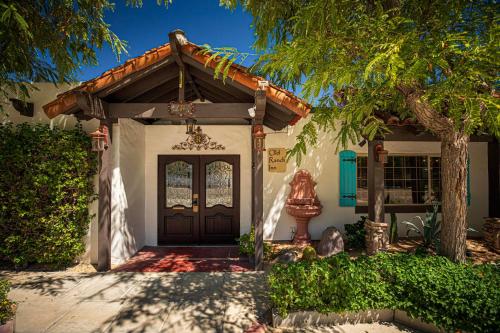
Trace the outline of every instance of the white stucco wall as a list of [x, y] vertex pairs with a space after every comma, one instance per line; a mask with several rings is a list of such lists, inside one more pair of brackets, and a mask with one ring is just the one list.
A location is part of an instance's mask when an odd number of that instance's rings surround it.
[[202, 126], [203, 132], [219, 143], [225, 146], [225, 150], [188, 151], [176, 150], [172, 150], [173, 145], [185, 140], [186, 136], [186, 127], [182, 125], [177, 126], [173, 125], [157, 125], [145, 127], [145, 201], [145, 211], [146, 245], [157, 245], [157, 179], [158, 155], [180, 155], [184, 154], [223, 155], [240, 155], [240, 229], [241, 233], [245, 233], [250, 230], [251, 220], [251, 130], [249, 126], [207, 125]]
[[[299, 168], [293, 159], [287, 164], [287, 173], [268, 173], [267, 155], [265, 155], [264, 174], [264, 212], [265, 216], [264, 235], [266, 239], [283, 240], [291, 240], [292, 228], [295, 228], [295, 220], [287, 214], [284, 207], [289, 190], [289, 183], [292, 179], [295, 172], [300, 169], [305, 169], [309, 171], [317, 183], [316, 192], [323, 206], [323, 211], [321, 215], [312, 219], [309, 225], [309, 230], [313, 239], [319, 239], [323, 230], [329, 226], [334, 226], [344, 232], [344, 224], [353, 223], [363, 214], [355, 214], [355, 207], [339, 207], [339, 159], [336, 153], [336, 144], [331, 141], [334, 134], [321, 133], [318, 140], [320, 144], [315, 148], [309, 149]], [[472, 142], [469, 147], [470, 153], [471, 203], [468, 214], [469, 225], [476, 230], [480, 231], [483, 222], [482, 218], [488, 215], [487, 145], [487, 143]], [[392, 154], [433, 154], [440, 155], [440, 142], [385, 142], [385, 148]], [[266, 148], [290, 148], [294, 146], [296, 136], [307, 121], [303, 120], [296, 125], [288, 129], [287, 133], [269, 134], [266, 138]], [[405, 214], [397, 213], [398, 221], [409, 220], [417, 215], [424, 217], [426, 213]], [[347, 148], [359, 154], [367, 154], [367, 146], [351, 145]], [[404, 235], [406, 231], [404, 225], [399, 224], [399, 235]], [[387, 213], [385, 221], [390, 222], [390, 217]], [[265, 132], [271, 132], [268, 128]]]
[[[240, 202], [240, 219], [241, 233], [249, 232], [251, 221], [251, 126], [228, 126], [202, 125], [203, 131], [219, 143], [227, 146], [225, 151], [174, 151], [171, 146], [185, 139], [185, 126], [163, 125], [145, 126], [133, 120], [121, 119], [113, 127], [113, 149], [112, 212], [112, 256], [113, 264], [121, 263], [144, 245], [157, 245], [157, 155], [202, 154], [240, 154], [241, 189]], [[353, 207], [339, 207], [339, 162], [335, 144], [330, 141], [334, 134], [320, 134], [318, 147], [310, 148], [300, 168], [309, 170], [317, 183], [316, 191], [323, 206], [323, 213], [311, 221], [309, 229], [313, 239], [318, 239], [325, 227], [334, 226], [344, 231], [343, 224], [355, 222], [358, 218]], [[286, 213], [284, 206], [293, 174], [299, 169], [293, 160], [289, 162], [285, 173], [268, 173], [267, 154], [264, 154], [264, 235], [266, 239], [289, 240], [295, 223], [294, 219]], [[488, 212], [487, 143], [471, 143], [469, 149], [471, 164], [471, 203], [468, 214], [470, 226], [479, 231], [483, 218]], [[50, 121], [43, 112], [42, 106], [55, 98], [57, 94], [66, 90], [68, 86], [57, 88], [50, 84], [38, 84], [39, 90], [32, 92], [31, 100], [35, 105], [35, 114], [33, 118], [21, 116], [9, 106], [5, 107], [9, 116], [0, 115], [0, 121], [48, 123], [63, 128], [72, 128], [76, 123], [74, 116], [59, 116]], [[436, 142], [386, 142], [385, 146], [390, 154], [440, 154], [440, 144]], [[277, 134], [267, 128], [266, 148], [291, 148], [295, 142], [295, 138], [306, 121], [302, 120], [297, 125]], [[97, 217], [90, 226], [87, 255], [94, 263], [97, 258]], [[98, 120], [82, 123], [85, 131], [93, 131], [98, 127]], [[367, 154], [367, 147], [354, 146], [348, 147], [360, 154]], [[397, 214], [399, 222], [418, 214]], [[91, 213], [97, 213], [97, 202], [90, 207]], [[404, 227], [399, 231], [404, 234]]]
[[112, 196], [111, 259], [113, 265], [121, 263], [135, 253], [145, 245], [145, 153], [145, 126], [135, 121], [128, 119], [120, 119], [118, 124], [113, 125], [113, 149]]

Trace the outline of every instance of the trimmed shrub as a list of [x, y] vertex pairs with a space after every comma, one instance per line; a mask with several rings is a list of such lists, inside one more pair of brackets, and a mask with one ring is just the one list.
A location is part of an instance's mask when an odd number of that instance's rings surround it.
[[70, 264], [85, 248], [83, 238], [87, 233], [91, 217], [88, 210], [89, 203], [96, 199], [92, 178], [97, 170], [97, 155], [91, 151], [91, 139], [79, 128], [71, 130], [51, 129], [46, 125], [8, 124], [0, 125], [0, 259], [21, 266], [34, 263], [60, 266]]
[[275, 265], [269, 275], [270, 297], [275, 307], [283, 315], [290, 311], [311, 310], [322, 312], [334, 312], [357, 311], [372, 309], [398, 309], [406, 311], [410, 315], [452, 331], [460, 329], [471, 332], [496, 332], [500, 324], [500, 268], [495, 265], [484, 265], [456, 264], [443, 257], [437, 256], [419, 256], [408, 254], [381, 254], [371, 257], [362, 256], [352, 261], [345, 252], [335, 256], [311, 262], [300, 262], [287, 265]]
[[8, 299], [7, 295], [10, 289], [10, 283], [6, 280], [0, 278], [0, 326], [12, 319], [15, 313], [15, 303]]
[[353, 224], [344, 224], [344, 226], [346, 233], [347, 246], [351, 249], [365, 249], [365, 238], [366, 232], [364, 228], [365, 220], [368, 218], [365, 216], [361, 216], [357, 222]]

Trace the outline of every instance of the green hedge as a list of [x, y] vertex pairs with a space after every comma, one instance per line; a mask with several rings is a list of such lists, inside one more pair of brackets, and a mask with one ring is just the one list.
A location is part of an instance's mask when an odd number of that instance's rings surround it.
[[275, 265], [269, 275], [270, 297], [275, 307], [283, 316], [290, 311], [311, 310], [322, 312], [334, 312], [357, 311], [372, 309], [397, 309], [404, 310], [412, 316], [452, 331], [458, 329], [474, 332], [497, 332], [500, 325], [500, 268], [496, 265], [484, 265], [456, 264], [443, 257], [437, 256], [420, 256], [408, 254], [381, 254], [371, 257], [364, 256], [353, 260], [347, 254], [343, 253], [333, 257], [312, 262], [302, 262], [286, 265]]
[[0, 127], [0, 260], [10, 262], [17, 266], [22, 266], [33, 263], [57, 265], [66, 265], [74, 261], [75, 257], [83, 252], [85, 248], [83, 238], [87, 233], [91, 217], [88, 210], [89, 203], [95, 200], [95, 195], [92, 177], [97, 171], [97, 155], [91, 151], [91, 142], [88, 136], [79, 128], [71, 130], [51, 129], [46, 125], [6, 124]]

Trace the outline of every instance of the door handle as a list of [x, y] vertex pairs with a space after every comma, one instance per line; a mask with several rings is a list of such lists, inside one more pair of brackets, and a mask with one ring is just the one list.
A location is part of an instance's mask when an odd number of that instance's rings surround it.
[[199, 208], [199, 195], [197, 194], [193, 194], [192, 204], [193, 208], [193, 212], [196, 213], [198, 212]]

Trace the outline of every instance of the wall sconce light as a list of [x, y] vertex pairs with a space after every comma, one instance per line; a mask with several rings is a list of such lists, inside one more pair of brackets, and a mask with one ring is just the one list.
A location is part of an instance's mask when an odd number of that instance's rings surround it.
[[384, 149], [382, 144], [377, 144], [375, 147], [376, 157], [376, 161], [383, 164], [386, 164], [387, 162], [388, 151]]
[[196, 119], [191, 118], [187, 118], [185, 121], [186, 125], [186, 134], [189, 135], [194, 135], [195, 133], [195, 129]]
[[91, 133], [90, 134], [92, 142], [92, 151], [103, 151], [107, 149], [108, 147], [108, 130], [107, 126], [103, 125], [101, 125], [97, 130]]
[[262, 152], [266, 150], [265, 147], [265, 140], [266, 134], [264, 133], [263, 126], [261, 125], [254, 125], [253, 128], [253, 135], [254, 147], [256, 151]]

